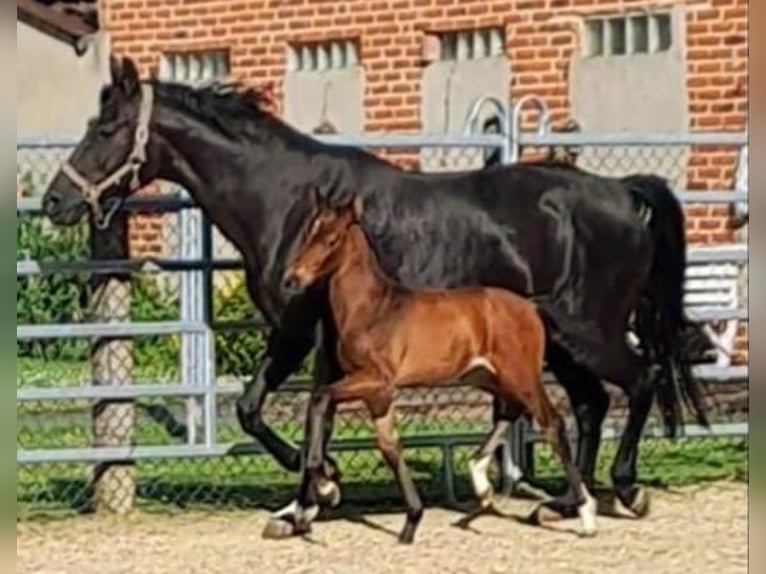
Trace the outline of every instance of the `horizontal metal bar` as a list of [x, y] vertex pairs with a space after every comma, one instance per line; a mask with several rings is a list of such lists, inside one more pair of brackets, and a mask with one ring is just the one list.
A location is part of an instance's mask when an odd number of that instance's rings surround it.
[[[132, 197], [128, 198], [122, 208], [132, 211], [148, 211], [169, 212], [198, 207], [196, 203], [190, 198], [186, 198], [178, 194], [161, 194], [153, 196]], [[36, 213], [42, 211], [42, 196], [17, 198], [17, 213]]]
[[697, 322], [717, 321], [728, 320], [737, 320], [748, 321], [748, 310], [743, 308], [733, 309], [720, 309], [712, 308], [710, 309], [688, 309], [686, 312], [690, 320]]
[[731, 245], [704, 247], [692, 247], [687, 250], [687, 262], [691, 263], [734, 262], [748, 262], [748, 244], [729, 244]]
[[313, 136], [318, 140], [330, 145], [347, 146], [367, 148], [405, 148], [462, 147], [501, 147], [507, 143], [507, 138], [499, 134], [471, 135], [447, 134], [402, 134], [371, 133], [362, 135], [340, 134]]
[[[524, 145], [713, 145], [745, 145], [748, 141], [747, 132], [708, 132], [694, 131], [696, 132], [616, 133], [557, 133], [539, 134], [530, 132], [520, 134], [520, 143]], [[444, 133], [395, 135], [384, 133], [368, 133], [359, 135], [343, 134], [312, 135], [315, 139], [329, 144], [380, 147], [403, 145], [428, 145], [432, 141], [436, 147], [443, 145], [443, 141], [473, 141], [479, 139], [487, 140], [496, 139], [501, 146], [505, 137], [501, 134], [487, 134], [468, 137]], [[41, 149], [75, 147], [81, 138], [75, 135], [33, 137], [17, 136], [17, 149]], [[400, 145], [395, 142], [406, 142]]]
[[[25, 388], [17, 390], [17, 402], [60, 400], [119, 399], [150, 397], [200, 396], [212, 389], [218, 396], [240, 395], [244, 387], [243, 382], [227, 382], [218, 384], [213, 387], [186, 385], [179, 383], [166, 383], [131, 385], [93, 385], [70, 387]], [[725, 367], [719, 367], [715, 365], [698, 365], [693, 368], [693, 374], [701, 379], [714, 382], [745, 381], [749, 376], [749, 369], [747, 365], [736, 365]], [[310, 392], [313, 388], [313, 380], [309, 377], [296, 377], [289, 380], [279, 388], [278, 393], [297, 393]], [[547, 383], [556, 383], [552, 373], [546, 371], [544, 377]]]
[[[185, 321], [170, 321], [166, 322], [108, 323], [51, 324], [47, 325], [17, 325], [17, 340], [33, 340], [57, 338], [103, 337], [133, 337], [174, 335], [184, 333], [204, 333], [210, 327], [205, 323]], [[686, 312], [691, 320], [699, 322], [725, 320], [748, 320], [748, 309], [690, 309]], [[266, 324], [255, 321], [224, 321], [214, 323], [212, 327], [216, 330], [247, 330], [263, 328]]]
[[749, 201], [749, 195], [747, 191], [715, 190], [701, 190], [697, 191], [683, 191], [675, 192], [676, 197], [682, 202], [686, 204], [717, 203], [737, 203]]
[[[718, 436], [747, 436], [749, 431], [748, 422], [742, 422], [738, 423], [715, 423], [711, 424], [709, 430], [697, 424], [686, 424], [680, 427], [679, 436], [689, 438], [712, 438]], [[646, 428], [641, 438], [665, 438], [664, 429], [660, 426], [653, 425]], [[614, 440], [620, 438], [622, 434], [622, 428], [607, 427], [602, 430], [602, 437], [608, 440]]]
[[166, 322], [83, 323], [75, 324], [23, 325], [17, 326], [17, 340], [44, 339], [74, 337], [131, 337], [165, 335], [171, 335], [183, 333], [204, 333], [209, 327], [205, 323], [185, 321], [170, 321]]
[[[734, 422], [732, 423], [711, 423], [709, 430], [697, 424], [684, 424], [679, 427], [679, 438], [708, 438], [749, 436], [749, 426], [747, 422]], [[650, 425], [645, 428], [641, 439], [659, 439], [666, 438], [664, 428], [658, 425]], [[609, 425], [602, 428], [602, 439], [609, 440], [617, 440], [621, 438], [624, 429], [620, 426]], [[526, 442], [535, 442], [543, 440], [541, 435], [536, 429], [531, 429], [525, 436]]]
[[[89, 463], [132, 460], [197, 458], [220, 457], [230, 455], [252, 455], [265, 454], [265, 450], [257, 443], [237, 443], [233, 444], [146, 446], [109, 447], [54, 449], [17, 449], [17, 464], [61, 463]], [[454, 435], [440, 435], [401, 437], [404, 448], [451, 447], [462, 445], [478, 444], [484, 437], [484, 433]], [[683, 425], [682, 436], [703, 438], [721, 436], [747, 436], [749, 432], [748, 422], [712, 424], [709, 430], [697, 425]], [[374, 438], [339, 440], [331, 443], [331, 451], [351, 450], [363, 450], [375, 448]], [[663, 428], [653, 426], [646, 429], [643, 438], [664, 438]], [[617, 428], [609, 427], [603, 430], [603, 438], [613, 440], [622, 435]], [[527, 436], [527, 440], [531, 442], [541, 439], [539, 433], [532, 430]]]
[[748, 135], [744, 132], [672, 132], [644, 133], [640, 134], [627, 132], [619, 133], [599, 133], [595, 132], [581, 133], [553, 133], [541, 134], [531, 132], [520, 134], [518, 140], [521, 145], [546, 147], [547, 146], [637, 146], [745, 146], [748, 142]]
[[157, 258], [144, 258], [128, 260], [109, 260], [45, 261], [25, 260], [17, 261], [17, 277], [26, 276], [86, 273], [96, 274], [181, 272], [200, 270], [238, 270], [243, 268], [242, 260], [229, 260], [217, 261], [169, 259]]
[[146, 397], [196, 396], [203, 395], [210, 389], [206, 387], [193, 385], [169, 384], [148, 384], [134, 385], [95, 385], [67, 387], [27, 388], [17, 390], [17, 402], [60, 400], [114, 399], [126, 399]]
[[[278, 392], [288, 392], [292, 393], [309, 392], [313, 389], [314, 383], [312, 377], [296, 377], [289, 379], [286, 383], [279, 387]], [[216, 384], [216, 392], [219, 396], [236, 395], [241, 394], [244, 388], [244, 381], [240, 382], [224, 382]]]
[[[143, 258], [128, 260], [111, 260], [45, 261], [25, 260], [17, 261], [17, 277], [24, 276], [83, 273], [103, 274], [112, 273], [144, 273], [177, 272], [200, 270], [239, 270], [243, 268], [243, 260], [231, 258], [227, 259], [201, 260], [190, 260], [155, 258]], [[731, 244], [733, 245], [702, 247], [691, 247], [688, 251], [687, 260], [692, 263], [709, 262], [748, 262], [748, 244]]]
[[75, 147], [83, 137], [72, 134], [67, 135], [45, 136], [29, 136], [17, 135], [17, 150], [22, 149], [41, 149], [52, 148]]
[[[132, 197], [127, 200], [123, 208], [133, 211], [150, 211], [169, 212], [198, 207], [191, 198], [174, 195]], [[683, 190], [674, 192], [681, 202], [691, 204], [728, 203], [748, 202], [748, 193], [743, 191], [711, 190]], [[42, 211], [42, 197], [17, 198], [17, 213], [37, 213]]]
[[725, 367], [720, 367], [716, 365], [698, 365], [692, 368], [693, 375], [698, 378], [708, 381], [715, 382], [731, 382], [744, 381], [749, 379], [749, 365], [732, 365]]

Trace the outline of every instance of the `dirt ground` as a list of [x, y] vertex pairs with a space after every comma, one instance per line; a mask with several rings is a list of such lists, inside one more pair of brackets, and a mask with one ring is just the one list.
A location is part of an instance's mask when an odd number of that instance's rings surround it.
[[[451, 525], [462, 515], [440, 508], [428, 508], [413, 546], [400, 546], [393, 535], [403, 523], [403, 514], [362, 514], [364, 522], [349, 517], [318, 521], [309, 540], [266, 541], [259, 536], [268, 516], [266, 512], [186, 513], [176, 515], [137, 515], [122, 519], [85, 517], [47, 523], [28, 522], [17, 525], [17, 574], [206, 573], [300, 574], [465, 573], [490, 574], [522, 572], [526, 574], [584, 573], [701, 573], [730, 574], [747, 572], [747, 488], [746, 484], [717, 483], [669, 491], [652, 491], [651, 515], [641, 521], [600, 516], [598, 536], [586, 540], [573, 533], [580, 525], [577, 521], [560, 522], [555, 529], [529, 526], [511, 518], [482, 517], [473, 524], [474, 530], [464, 531]], [[526, 516], [535, 502], [515, 500], [502, 503], [503, 512]]]

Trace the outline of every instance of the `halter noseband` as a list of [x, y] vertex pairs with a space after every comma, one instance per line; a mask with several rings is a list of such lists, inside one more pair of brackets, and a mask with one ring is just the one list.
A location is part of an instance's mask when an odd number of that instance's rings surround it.
[[79, 189], [85, 202], [90, 206], [96, 227], [102, 230], [107, 228], [112, 217], [120, 205], [120, 201], [116, 201], [110, 209], [104, 214], [99, 199], [103, 192], [117, 184], [127, 175], [131, 175], [130, 188], [131, 193], [140, 187], [138, 173], [141, 167], [146, 161], [146, 147], [149, 137], [149, 125], [152, 113], [154, 93], [151, 84], [141, 84], [141, 99], [137, 123], [132, 151], [123, 164], [98, 183], [93, 183], [83, 176], [67, 161], [62, 165], [61, 170]]

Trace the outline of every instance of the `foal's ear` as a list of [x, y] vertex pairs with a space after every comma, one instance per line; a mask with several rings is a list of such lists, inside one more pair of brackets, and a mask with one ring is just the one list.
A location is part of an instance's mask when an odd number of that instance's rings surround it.
[[352, 212], [355, 218], [358, 222], [362, 222], [363, 206], [363, 201], [361, 196], [357, 195], [354, 199], [351, 206]]

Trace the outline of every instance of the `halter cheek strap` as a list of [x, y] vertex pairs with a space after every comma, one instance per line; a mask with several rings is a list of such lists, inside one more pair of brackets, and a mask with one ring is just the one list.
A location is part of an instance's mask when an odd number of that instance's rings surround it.
[[126, 175], [131, 175], [129, 187], [131, 193], [140, 187], [139, 170], [146, 161], [146, 148], [149, 137], [149, 125], [152, 113], [154, 93], [150, 84], [141, 84], [141, 99], [133, 148], [126, 160], [113, 172], [97, 183], [93, 183], [79, 173], [68, 160], [62, 165], [61, 170], [79, 189], [85, 202], [91, 207], [96, 228], [103, 229], [108, 227], [110, 220], [120, 205], [120, 201], [115, 201], [105, 214], [99, 201], [101, 196], [105, 191], [121, 182]]

